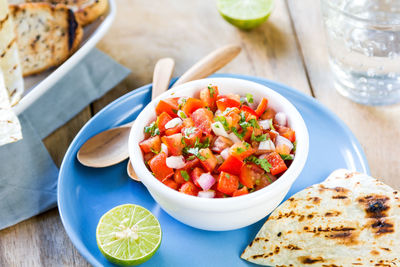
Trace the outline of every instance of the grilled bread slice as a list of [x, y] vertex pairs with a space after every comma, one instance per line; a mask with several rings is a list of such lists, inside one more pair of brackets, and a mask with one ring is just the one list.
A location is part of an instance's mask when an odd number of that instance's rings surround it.
[[106, 12], [108, 5], [108, 0], [26, 0], [26, 2], [44, 2], [49, 3], [55, 5], [60, 4], [64, 4], [69, 8], [73, 10], [79, 23], [83, 26], [90, 24]]
[[24, 76], [35, 74], [54, 66], [61, 64], [78, 48], [83, 36], [83, 29], [77, 21], [73, 11], [64, 5], [53, 5], [46, 3], [25, 3], [18, 5], [10, 5], [10, 11], [14, 19], [17, 36], [17, 40], [23, 73]]
[[13, 20], [10, 14], [7, 1], [5, 0], [0, 0], [0, 71], [4, 74], [4, 78], [5, 88], [7, 89], [9, 100], [11, 105], [15, 105], [19, 101], [24, 90], [24, 85], [22, 75], [22, 71], [19, 59], [18, 52], [18, 46], [17, 46], [15, 30]]

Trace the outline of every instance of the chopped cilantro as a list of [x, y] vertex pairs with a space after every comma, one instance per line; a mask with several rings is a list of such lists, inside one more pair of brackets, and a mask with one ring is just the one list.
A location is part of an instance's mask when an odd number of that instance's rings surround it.
[[238, 190], [239, 189], [240, 189], [244, 187], [244, 185], [239, 182]]
[[253, 97], [253, 95], [249, 93], [246, 93], [246, 98], [247, 102], [251, 104], [252, 103], [254, 102]]
[[159, 154], [160, 152], [161, 151], [157, 151], [152, 148], [149, 149], [155, 154]]
[[230, 176], [227, 172], [225, 176], [228, 178], [230, 178]]
[[255, 128], [259, 129], [260, 127], [256, 119], [251, 119], [247, 122], [254, 128]]
[[280, 154], [281, 158], [284, 160], [293, 160], [294, 159], [293, 155], [288, 155]]
[[258, 165], [264, 170], [267, 172], [270, 172], [271, 164], [266, 160], [268, 159], [260, 159], [252, 155], [244, 160], [247, 162], [252, 162]]
[[267, 134], [263, 134], [259, 136], [255, 136], [254, 133], [254, 131], [251, 136], [251, 141], [255, 141], [259, 142], [266, 141], [267, 139]]
[[210, 85], [209, 84], [208, 88], [210, 95], [210, 96], [212, 99], [215, 93], [215, 89]]
[[190, 178], [187, 172], [188, 171], [182, 170], [180, 172], [182, 176], [185, 181], [189, 181]]
[[185, 119], [187, 118], [187, 116], [182, 110], [178, 110], [177, 114], [180, 118]]
[[145, 133], [150, 133], [151, 136], [159, 135], [160, 133], [159, 129], [158, 128], [157, 123], [155, 121], [150, 124], [150, 125], [145, 127], [144, 130]]
[[172, 109], [173, 113], [177, 114], [178, 112], [178, 110], [174, 109]]
[[227, 131], [229, 131], [229, 126], [227, 121], [225, 117], [221, 116], [217, 116], [213, 119], [216, 121], [221, 122], [221, 124], [225, 127], [223, 128]]
[[239, 115], [241, 116], [239, 117], [241, 117], [239, 122], [241, 123], [246, 122], [246, 119], [245, 114], [242, 110]]
[[240, 140], [243, 140], [244, 135], [246, 134], [247, 130], [248, 129], [244, 128], [243, 129], [242, 133], [239, 133], [236, 127], [232, 127], [231, 130]]
[[243, 142], [244, 145], [246, 149], [249, 149], [250, 148], [250, 144], [246, 142]]
[[293, 152], [296, 152], [297, 145], [297, 141], [296, 139], [293, 143], [294, 148], [293, 146]]
[[274, 128], [272, 119], [269, 120], [270, 128], [271, 130], [275, 130], [275, 128]]
[[201, 152], [199, 150], [201, 149], [197, 148], [193, 147], [194, 148], [188, 148], [184, 151], [186, 151], [186, 153], [191, 154], [195, 156], [201, 160], [203, 161], [207, 159], [199, 153]]
[[240, 154], [244, 152], [246, 152], [244, 151], [246, 150], [241, 147], [237, 147], [236, 150], [237, 153]]

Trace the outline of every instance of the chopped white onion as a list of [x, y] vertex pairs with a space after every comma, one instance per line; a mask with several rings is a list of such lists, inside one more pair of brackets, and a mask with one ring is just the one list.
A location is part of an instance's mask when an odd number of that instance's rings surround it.
[[230, 133], [229, 134], [228, 138], [232, 140], [233, 143], [239, 143], [242, 141], [232, 132]]
[[212, 129], [215, 134], [215, 135], [220, 136], [222, 136], [228, 138], [229, 136], [221, 122], [217, 121], [219, 122], [214, 122], [211, 126]]
[[185, 114], [186, 113], [181, 110], [178, 110], [177, 114], [181, 119], [185, 119], [189, 117]]
[[270, 129], [271, 120], [269, 119], [265, 120], [262, 120], [258, 121], [258, 123], [262, 128], [266, 130]]
[[269, 139], [261, 142], [260, 143], [258, 149], [261, 150], [273, 151], [275, 150], [275, 146], [273, 142], [271, 142], [273, 141]]
[[282, 112], [278, 112], [275, 116], [275, 120], [278, 124], [282, 126], [286, 126], [287, 122], [287, 118], [286, 114]]
[[217, 163], [218, 164], [222, 164], [224, 162], [224, 158], [220, 155], [216, 155]]
[[279, 135], [276, 138], [275, 143], [276, 147], [278, 147], [282, 145], [288, 146], [287, 147], [291, 150], [292, 150], [294, 146], [293, 145], [291, 141], [286, 138]]
[[214, 198], [215, 196], [215, 191], [213, 190], [209, 190], [207, 191], [199, 191], [198, 193], [198, 197], [207, 198]]
[[182, 156], [171, 156], [167, 158], [166, 159], [166, 165], [170, 168], [176, 169], [180, 169], [184, 167], [185, 165], [184, 157]]
[[229, 156], [229, 148], [225, 148], [220, 154], [225, 161]]
[[206, 191], [210, 189], [214, 184], [216, 182], [213, 176], [209, 173], [204, 173], [200, 175], [200, 176], [197, 180], [197, 182], [204, 191]]
[[175, 127], [181, 124], [182, 122], [183, 121], [179, 118], [173, 118], [172, 120], [168, 121], [165, 125], [165, 129], [170, 129]]
[[168, 157], [168, 147], [163, 143], [161, 143], [161, 152], [164, 152]]

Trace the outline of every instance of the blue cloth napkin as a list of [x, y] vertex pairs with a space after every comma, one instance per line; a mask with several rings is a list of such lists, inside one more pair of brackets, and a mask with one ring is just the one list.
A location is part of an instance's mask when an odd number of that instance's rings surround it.
[[58, 170], [42, 142], [43, 139], [78, 113], [90, 103], [101, 96], [116, 85], [131, 72], [97, 49], [93, 49], [83, 60], [19, 116], [23, 135], [23, 140], [0, 147], [0, 229], [10, 226], [56, 206], [57, 194], [56, 190], [57, 184]]

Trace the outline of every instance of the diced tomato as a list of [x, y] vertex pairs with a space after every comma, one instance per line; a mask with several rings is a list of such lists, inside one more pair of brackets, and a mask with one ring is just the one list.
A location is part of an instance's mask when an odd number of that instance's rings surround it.
[[262, 114], [263, 114], [266, 109], [268, 104], [268, 100], [266, 98], [262, 98], [262, 99], [257, 108], [255, 111], [259, 118]]
[[295, 131], [288, 127], [282, 126], [277, 126], [277, 130], [281, 136], [285, 137], [286, 138], [292, 142], [292, 143], [295, 142], [296, 138], [295, 135]]
[[194, 126], [194, 123], [192, 119], [190, 118], [186, 118], [184, 119], [183, 120], [183, 127], [185, 128], [189, 128]]
[[200, 91], [200, 98], [203, 102], [204, 105], [211, 108], [213, 110], [214, 110], [216, 105], [215, 100], [216, 102], [219, 91], [218, 93], [218, 87], [216, 86], [210, 86], [206, 88], [205, 88]]
[[233, 108], [223, 116], [225, 117], [225, 118], [230, 129], [231, 128], [233, 127], [238, 128], [239, 126], [239, 122], [241, 118], [239, 114], [240, 112], [241, 111], [237, 108]]
[[270, 164], [271, 164], [270, 171], [271, 174], [274, 175], [281, 173], [287, 170], [287, 167], [284, 161], [278, 153], [274, 152], [270, 153], [265, 157]]
[[153, 158], [155, 154], [151, 152], [149, 153], [145, 153], [143, 157], [144, 161], [147, 162], [152, 158]]
[[238, 101], [232, 97], [229, 97], [226, 95], [223, 96], [218, 96], [218, 100], [216, 102], [217, 107], [220, 111], [224, 111], [228, 108], [236, 107], [239, 108], [240, 106], [240, 96]]
[[159, 115], [164, 112], [168, 113], [172, 118], [177, 117], [177, 114], [176, 114], [179, 108], [178, 99], [180, 98], [167, 98], [169, 99], [160, 100], [160, 101], [157, 105], [155, 111], [156, 109], [156, 114]]
[[170, 179], [167, 179], [163, 181], [164, 184], [171, 188], [175, 190], [178, 190], [179, 187], [178, 182], [177, 184], [174, 180]]
[[183, 124], [182, 123], [172, 128], [166, 130], [165, 133], [167, 135], [172, 135], [180, 132], [183, 127]]
[[248, 143], [244, 142], [240, 142], [242, 143], [236, 143], [229, 149], [230, 155], [232, 155], [236, 157], [241, 160], [243, 160], [255, 152], [255, 149], [251, 147]]
[[275, 110], [271, 108], [267, 108], [264, 112], [260, 117], [261, 120], [274, 119], [275, 115], [276, 115], [276, 111]]
[[242, 187], [242, 188], [235, 191], [232, 196], [235, 197], [248, 194], [249, 193], [247, 187], [246, 186]]
[[193, 112], [193, 113], [191, 116], [192, 120], [193, 119], [195, 126], [201, 130], [204, 134], [209, 134], [211, 131], [211, 126], [213, 117], [213, 113], [209, 110], [204, 108], [200, 108]]
[[200, 162], [206, 171], [211, 172], [214, 170], [217, 164], [217, 160], [215, 156], [209, 148], [202, 148], [201, 150], [200, 148], [199, 154], [205, 159], [200, 159]]
[[249, 188], [253, 188], [255, 183], [260, 179], [261, 179], [264, 174], [264, 170], [257, 166], [256, 164], [252, 163], [246, 163], [241, 169], [240, 178], [240, 182], [244, 185]]
[[182, 144], [182, 135], [181, 133], [177, 133], [169, 136], [163, 136], [161, 139], [162, 142], [167, 146], [169, 154], [175, 156], [181, 155], [184, 147], [184, 144]]
[[159, 136], [157, 135], [153, 137], [151, 137], [149, 138], [140, 142], [139, 145], [143, 152], [143, 153], [156, 152], [158, 153], [161, 149], [161, 140]]
[[199, 128], [195, 127], [191, 127], [187, 128], [183, 128], [181, 131], [182, 135], [183, 135], [184, 141], [187, 146], [192, 146], [195, 144], [196, 140], [200, 140], [200, 139], [202, 136], [202, 132]]
[[199, 190], [191, 181], [185, 183], [180, 187], [179, 191], [186, 194], [194, 196], [197, 196]]
[[185, 171], [183, 170], [175, 170], [174, 177], [173, 177], [175, 182], [178, 184], [185, 184], [183, 183], [187, 182], [183, 177], [181, 171]]
[[268, 131], [267, 133], [268, 133], [270, 139], [271, 139], [274, 143], [278, 134], [277, 133], [272, 131]]
[[245, 105], [244, 104], [241, 108], [242, 111], [246, 113], [248, 113], [255, 116], [257, 118], [259, 117], [257, 113], [251, 108]]
[[157, 119], [157, 125], [161, 133], [165, 132], [165, 125], [173, 118], [166, 112], [164, 112], [160, 114]]
[[188, 98], [185, 103], [182, 107], [182, 111], [185, 112], [186, 115], [189, 116], [195, 111], [200, 108], [204, 108], [204, 105], [202, 101], [198, 99], [194, 98]]
[[241, 170], [244, 163], [243, 162], [243, 161], [234, 156], [230, 155], [222, 164], [218, 169], [218, 171], [222, 171], [231, 173], [238, 176], [241, 174]]
[[232, 174], [225, 172], [221, 172], [218, 179], [217, 190], [228, 195], [232, 195], [237, 189], [239, 185], [239, 178], [236, 176]]
[[166, 164], [166, 159], [167, 157], [165, 153], [161, 152], [153, 157], [148, 163], [151, 170], [154, 174], [154, 175], [158, 180], [163, 181], [168, 178], [171, 177], [174, 173], [173, 169], [168, 167]]
[[193, 182], [196, 186], [200, 187], [200, 186], [197, 181], [202, 174], [206, 172], [201, 168], [197, 167], [195, 168], [194, 168], [190, 176]]
[[214, 141], [211, 149], [213, 152], [220, 153], [225, 149], [228, 148], [233, 145], [233, 142], [229, 139], [225, 137], [221, 136], [218, 136]]
[[269, 185], [277, 179], [275, 176], [269, 173], [264, 174], [258, 181], [257, 179], [257, 184], [255, 186], [255, 190], [259, 190]]
[[289, 155], [291, 150], [290, 149], [287, 145], [283, 144], [282, 144], [278, 146], [276, 146], [275, 151], [276, 152], [282, 155]]
[[192, 169], [198, 166], [199, 166], [200, 162], [198, 158], [196, 158], [194, 159], [186, 162], [184, 167], [182, 168], [188, 172], [192, 171]]
[[250, 126], [245, 129], [246, 130], [242, 129], [238, 132], [241, 133], [244, 131], [245, 131], [245, 133], [243, 137], [243, 140], [248, 141], [249, 141], [252, 135], [253, 130], [254, 132], [253, 127]]

